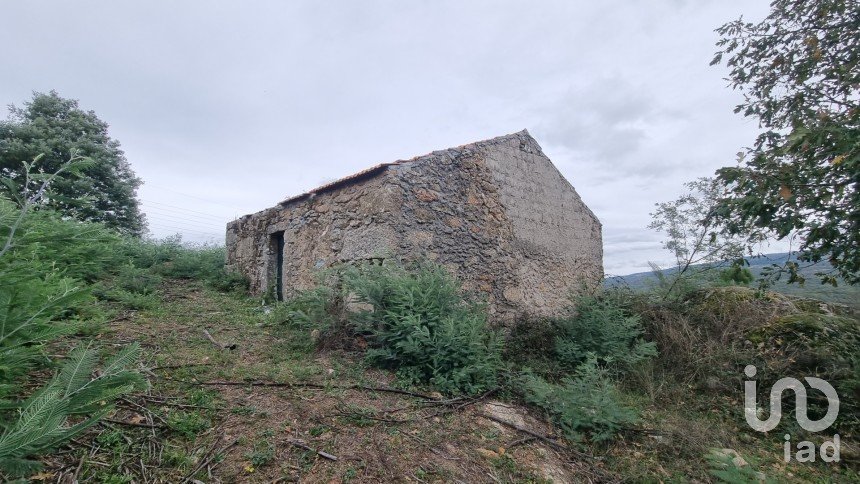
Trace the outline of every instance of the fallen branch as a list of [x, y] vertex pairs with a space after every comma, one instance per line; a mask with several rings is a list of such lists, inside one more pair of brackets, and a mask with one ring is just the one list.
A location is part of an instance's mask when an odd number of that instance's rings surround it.
[[538, 439], [537, 438], [533, 436], [529, 436], [524, 438], [516, 440], [506, 446], [509, 449], [514, 447], [520, 445], [526, 444], [534, 441]]
[[219, 450], [215, 451], [220, 440], [216, 441], [214, 445], [206, 452], [198, 464], [180, 483], [184, 484], [193, 480], [193, 476], [198, 472], [210, 464], [212, 460], [220, 454], [225, 452], [239, 443], [239, 439], [235, 439], [229, 444], [223, 447]]
[[[499, 389], [492, 389], [482, 394], [474, 397], [459, 397], [448, 399], [419, 402], [420, 406], [407, 406], [391, 410], [381, 410], [377, 411], [372, 415], [362, 412], [354, 412], [346, 413], [340, 412], [329, 415], [331, 417], [335, 417], [340, 416], [344, 417], [361, 418], [383, 422], [397, 424], [409, 423], [419, 420], [425, 420], [459, 411], [468, 406], [481, 401], [497, 391]], [[430, 414], [418, 415], [417, 417], [401, 419], [395, 419], [377, 416], [380, 415], [388, 415], [406, 410], [418, 408], [422, 410], [434, 408], [435, 407], [441, 407], [443, 408]]]
[[176, 369], [189, 367], [210, 366], [213, 364], [209, 363], [190, 363], [188, 364], [181, 364], [171, 365], [157, 366], [148, 369], [151, 371], [171, 369]]
[[119, 425], [144, 428], [162, 429], [166, 428], [165, 426], [156, 424], [139, 423], [133, 422], [129, 422], [118, 420], [113, 419], [103, 418], [102, 421]]
[[236, 343], [229, 344], [224, 344], [220, 343], [214, 339], [214, 337], [210, 334], [208, 330], [204, 329], [203, 332], [205, 337], [214, 345], [220, 349], [225, 349], [232, 350], [236, 349], [237, 345]]
[[309, 451], [313, 452], [326, 459], [333, 461], [337, 461], [339, 459], [333, 455], [320, 450], [313, 449], [305, 444], [304, 441], [298, 440], [293, 440], [291, 439], [286, 441], [288, 443], [292, 445], [303, 449]]
[[197, 382], [161, 377], [161, 378], [188, 384], [203, 386], [244, 386], [267, 387], [294, 388], [310, 388], [325, 389], [330, 388], [348, 390], [358, 390], [373, 391], [405, 395], [432, 401], [439, 401], [438, 398], [430, 395], [388, 387], [379, 387], [359, 385], [342, 385], [310, 383], [306, 382], [286, 383], [271, 382], [249, 381], [245, 382], [233, 381], [219, 381]]
[[478, 415], [487, 419], [504, 425], [535, 438], [558, 450], [565, 452], [571, 452], [586, 457], [593, 458], [590, 455], [576, 451], [558, 443], [547, 436], [544, 435], [517, 425], [507, 421], [482, 412]]

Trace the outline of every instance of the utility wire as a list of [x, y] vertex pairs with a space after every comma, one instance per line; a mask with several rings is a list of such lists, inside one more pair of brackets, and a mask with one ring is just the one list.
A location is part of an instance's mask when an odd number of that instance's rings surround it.
[[220, 202], [199, 197], [180, 192], [169, 188], [157, 186], [155, 185], [147, 184], [147, 186], [166, 191], [190, 198], [210, 203], [210, 204], [219, 205], [228, 208], [233, 208], [226, 205]]
[[184, 224], [188, 224], [195, 225], [199, 227], [213, 229], [217, 227], [220, 231], [221, 228], [226, 226], [226, 222], [221, 223], [217, 222], [212, 222], [189, 219], [173, 215], [154, 212], [147, 213], [154, 222], [160, 219], [165, 219], [171, 222], [178, 222]]
[[155, 224], [151, 224], [152, 227], [157, 228], [172, 230], [177, 230], [185, 232], [202, 234], [203, 235], [209, 235], [219, 237], [223, 236], [214, 232], [208, 232], [200, 230], [189, 229], [185, 227], [179, 227], [171, 225], [159, 223]]
[[216, 215], [197, 211], [177, 206], [154, 201], [145, 199], [140, 199], [147, 204], [150, 204], [162, 206], [180, 210], [180, 211], [189, 212], [222, 220], [228, 217], [225, 217]]

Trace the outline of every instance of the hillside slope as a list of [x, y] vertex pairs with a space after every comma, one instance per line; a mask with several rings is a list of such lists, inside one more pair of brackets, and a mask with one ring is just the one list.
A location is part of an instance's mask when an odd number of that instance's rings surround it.
[[[826, 302], [841, 304], [860, 309], [860, 287], [851, 286], [841, 281], [837, 287], [821, 284], [815, 273], [830, 270], [830, 266], [825, 262], [820, 262], [809, 266], [802, 264], [800, 272], [806, 279], [805, 284], [788, 284], [785, 277], [775, 282], [770, 289], [788, 295], [816, 299]], [[620, 276], [607, 277], [604, 282], [605, 287], [625, 286], [637, 291], [645, 291], [657, 284], [657, 278], [653, 271], [647, 271]], [[760, 277], [763, 269], [774, 264], [781, 266], [788, 260], [794, 260], [790, 253], [774, 253], [753, 257], [748, 259], [750, 269], [756, 278]], [[666, 275], [670, 275], [677, 271], [673, 267], [660, 271]], [[704, 264], [693, 266], [695, 268], [703, 268], [708, 266]]]

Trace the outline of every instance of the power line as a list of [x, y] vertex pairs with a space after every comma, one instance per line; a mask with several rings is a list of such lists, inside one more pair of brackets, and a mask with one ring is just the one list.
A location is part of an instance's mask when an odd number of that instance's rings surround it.
[[147, 186], [166, 191], [190, 198], [195, 199], [217, 205], [220, 205], [227, 208], [232, 208], [222, 203], [212, 200], [210, 200], [192, 195], [180, 192], [169, 188], [157, 186], [155, 185], [147, 184]]
[[214, 232], [206, 232], [206, 231], [190, 229], [182, 227], [172, 226], [172, 225], [157, 223], [159, 224], [152, 224], [153, 227], [158, 228], [172, 230], [178, 230], [184, 232], [191, 232], [200, 234], [205, 235], [209, 235], [219, 237], [223, 236]]
[[156, 209], [147, 208], [144, 212], [153, 217], [165, 217], [177, 219], [182, 222], [186, 222], [202, 224], [210, 226], [220, 226], [225, 225], [228, 221], [225, 219], [219, 220], [200, 218], [178, 212], [164, 211]]
[[226, 225], [226, 222], [212, 222], [201, 220], [190, 219], [179, 216], [157, 212], [148, 212], [147, 215], [151, 215], [151, 220], [168, 219], [172, 221], [197, 225], [206, 228], [216, 228], [220, 229]]
[[181, 210], [179, 211], [189, 212], [222, 220], [230, 217], [225, 217], [198, 211], [176, 206], [150, 200], [142, 199], [140, 200], [148, 204], [158, 205], [171, 208]]

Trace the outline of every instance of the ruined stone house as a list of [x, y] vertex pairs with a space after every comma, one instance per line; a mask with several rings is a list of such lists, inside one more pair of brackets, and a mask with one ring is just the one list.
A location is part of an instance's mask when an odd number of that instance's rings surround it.
[[294, 291], [314, 285], [318, 271], [337, 264], [386, 259], [410, 260], [429, 259], [441, 264], [462, 281], [464, 288], [486, 299], [493, 321], [504, 323], [522, 315], [541, 316], [555, 313], [567, 304], [571, 292], [600, 283], [603, 277], [601, 223], [542, 151], [537, 142], [525, 131], [436, 152], [406, 160], [384, 163], [286, 200], [275, 206], [227, 224], [227, 265], [249, 277], [254, 294], [269, 291], [286, 298]]

